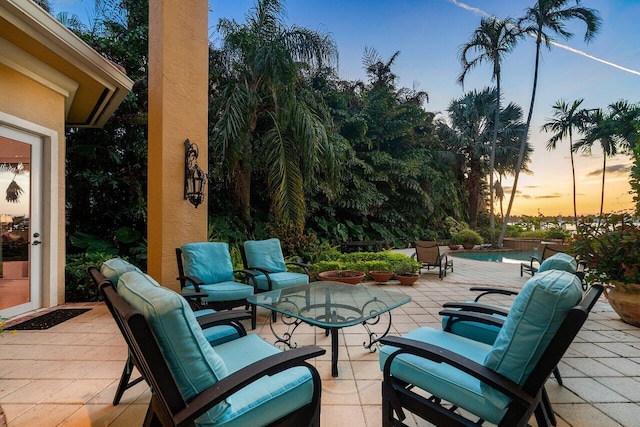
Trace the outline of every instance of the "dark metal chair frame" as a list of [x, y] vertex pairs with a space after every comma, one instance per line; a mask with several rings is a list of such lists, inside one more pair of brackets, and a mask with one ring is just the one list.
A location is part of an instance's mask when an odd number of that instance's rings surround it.
[[[251, 328], [253, 331], [256, 327], [256, 309], [255, 305], [249, 304], [246, 299], [242, 299], [225, 301], [204, 301], [200, 298], [197, 299], [202, 308], [210, 308], [217, 311], [228, 310], [239, 307], [243, 307], [251, 313]], [[201, 293], [200, 286], [206, 284], [197, 277], [186, 275], [184, 271], [184, 265], [182, 251], [179, 247], [175, 249], [179, 276], [177, 278], [180, 282], [181, 289], [187, 286], [187, 282], [191, 283], [197, 293]], [[239, 273], [244, 274], [247, 284], [251, 278], [256, 275], [253, 271], [243, 269], [241, 270], [234, 270], [233, 273]], [[253, 283], [254, 293], [257, 292], [257, 286]]]
[[534, 267], [534, 263], [542, 264], [543, 261], [557, 253], [564, 253], [568, 247], [568, 244], [556, 243], [546, 243], [543, 247], [542, 253], [540, 258], [532, 256], [529, 263], [521, 263], [520, 274], [522, 278], [525, 271], [533, 276], [538, 270], [538, 267]]
[[187, 402], [182, 397], [150, 327], [141, 313], [130, 306], [117, 292], [111, 282], [105, 279], [100, 279], [98, 287], [116, 322], [120, 326], [133, 361], [151, 388], [152, 396], [144, 421], [144, 426], [194, 426], [194, 420], [231, 395], [261, 377], [274, 374], [296, 366], [306, 366], [311, 373], [314, 381], [313, 401], [303, 407], [277, 420], [271, 426], [320, 426], [320, 416], [321, 381], [317, 370], [305, 361], [323, 354], [327, 351], [316, 346], [307, 346], [276, 354], [263, 359], [225, 377]]
[[535, 414], [539, 426], [550, 426], [552, 422], [542, 401], [544, 392], [544, 384], [567, 350], [587, 318], [591, 309], [603, 291], [602, 285], [594, 285], [579, 304], [572, 308], [523, 385], [518, 384], [492, 370], [447, 349], [418, 341], [400, 337], [386, 337], [380, 340], [385, 344], [400, 348], [385, 362], [382, 390], [383, 397], [382, 408], [382, 423], [384, 427], [406, 425], [402, 422], [405, 418], [403, 408], [437, 426], [480, 426], [484, 420], [471, 420], [456, 412], [457, 407], [445, 407], [437, 396], [426, 397], [413, 391], [411, 385], [391, 375], [391, 365], [396, 357], [401, 354], [413, 354], [440, 363], [445, 363], [479, 379], [507, 396], [511, 399], [508, 409], [498, 426], [526, 426], [531, 416]]
[[[251, 278], [254, 284], [255, 293], [265, 292], [273, 290], [273, 286], [272, 281], [270, 275], [274, 272], [261, 266], [250, 266], [247, 260], [245, 251], [244, 244], [240, 244], [240, 248], [244, 269], [252, 272], [253, 274]], [[256, 271], [263, 274], [267, 277], [268, 290], [259, 289], [257, 283], [253, 278], [259, 275], [254, 272]], [[309, 275], [309, 265], [305, 263], [299, 262], [295, 262], [285, 261], [285, 265], [291, 265], [296, 266], [303, 269], [305, 274]], [[276, 313], [272, 311], [272, 321], [275, 322], [276, 320]]]
[[[200, 326], [204, 329], [215, 326], [225, 325], [234, 327], [238, 332], [239, 337], [247, 334], [245, 329], [240, 321], [245, 320], [250, 318], [250, 313], [245, 311], [235, 311], [233, 312], [219, 312], [198, 317], [197, 320]], [[142, 376], [130, 380], [132, 375], [134, 366], [138, 369], [138, 364], [129, 352], [125, 364], [113, 401], [114, 406], [118, 405], [125, 391], [144, 380]], [[111, 282], [95, 267], [90, 266], [86, 270], [100, 292], [101, 283], [108, 283], [115, 288]], [[206, 296], [206, 294], [192, 294], [188, 295], [183, 295], [187, 300], [194, 311], [199, 309], [199, 305], [195, 302], [195, 298]], [[124, 336], [124, 327], [112, 309], [112, 306], [108, 304], [108, 307], [119, 329]]]
[[[446, 276], [447, 270], [450, 269], [453, 273], [453, 260], [449, 260], [446, 253], [440, 253], [440, 247], [437, 241], [415, 241], [414, 243], [416, 250], [414, 254], [412, 254], [421, 265], [420, 269], [425, 268], [428, 270], [439, 268], [439, 278], [442, 279]], [[437, 257], [435, 263], [422, 259], [419, 254], [418, 248], [427, 249], [436, 248], [437, 252]]]

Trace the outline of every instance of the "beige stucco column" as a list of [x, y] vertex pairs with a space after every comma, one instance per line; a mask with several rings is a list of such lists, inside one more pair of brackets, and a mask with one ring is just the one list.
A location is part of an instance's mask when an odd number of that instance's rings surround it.
[[149, 2], [149, 104], [148, 193], [148, 273], [166, 287], [178, 289], [175, 248], [189, 241], [205, 241], [207, 237], [207, 199], [197, 208], [184, 199], [184, 142], [186, 138], [198, 145], [200, 152], [197, 164], [207, 172], [207, 134], [208, 30], [208, 0], [155, 0]]

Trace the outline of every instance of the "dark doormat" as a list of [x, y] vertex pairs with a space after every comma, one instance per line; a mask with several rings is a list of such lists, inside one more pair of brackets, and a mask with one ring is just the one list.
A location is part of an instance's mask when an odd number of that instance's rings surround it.
[[86, 308], [84, 309], [58, 309], [41, 315], [9, 327], [6, 327], [5, 330], [45, 330], [57, 325], [88, 311], [92, 309]]

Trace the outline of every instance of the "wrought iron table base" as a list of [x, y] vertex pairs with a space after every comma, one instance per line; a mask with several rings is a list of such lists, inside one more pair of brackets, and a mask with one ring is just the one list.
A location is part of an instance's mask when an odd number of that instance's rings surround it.
[[[285, 314], [281, 314], [281, 321], [290, 327], [281, 337], [275, 330], [273, 326], [273, 316], [269, 316], [270, 322], [270, 328], [273, 334], [276, 338], [275, 344], [281, 343], [292, 349], [297, 347], [297, 343], [292, 341], [293, 335], [298, 326], [302, 323], [307, 323], [302, 320]], [[385, 312], [389, 315], [388, 324], [384, 332], [380, 336], [375, 332], [370, 329], [370, 325], [379, 324], [381, 315], [379, 315], [364, 321], [361, 323], [366, 330], [369, 337], [369, 342], [363, 342], [363, 347], [367, 349], [371, 352], [375, 352], [377, 349], [376, 344], [389, 333], [391, 326], [391, 312]], [[338, 331], [346, 326], [342, 326], [335, 328], [324, 328], [327, 335], [331, 334], [331, 369], [333, 377], [338, 377]], [[330, 315], [334, 318], [338, 315], [334, 310]]]

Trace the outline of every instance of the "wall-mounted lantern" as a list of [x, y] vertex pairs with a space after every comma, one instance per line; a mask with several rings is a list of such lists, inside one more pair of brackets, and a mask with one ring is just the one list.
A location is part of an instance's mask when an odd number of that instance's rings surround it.
[[204, 187], [207, 176], [205, 172], [198, 166], [197, 161], [199, 153], [198, 146], [187, 139], [184, 143], [185, 145], [185, 172], [184, 195], [184, 199], [187, 200], [197, 208], [204, 201]]

